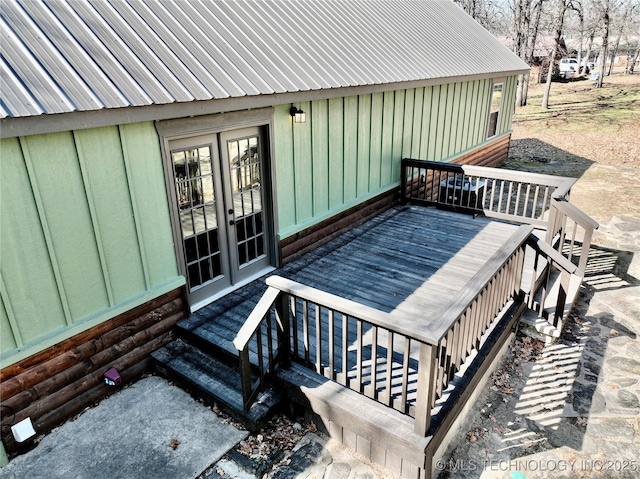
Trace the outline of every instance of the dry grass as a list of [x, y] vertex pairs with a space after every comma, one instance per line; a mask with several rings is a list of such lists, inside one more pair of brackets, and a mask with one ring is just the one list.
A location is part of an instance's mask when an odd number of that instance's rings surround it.
[[551, 90], [550, 107], [547, 111], [540, 107], [544, 85], [532, 85], [529, 93], [528, 106], [517, 109], [514, 119], [512, 139], [513, 144], [507, 166], [533, 171], [581, 178], [573, 189], [572, 201], [591, 216], [600, 221], [607, 221], [613, 216], [625, 215], [640, 218], [640, 198], [638, 193], [640, 185], [640, 74], [630, 75], [615, 75], [606, 78], [604, 88], [598, 90], [585, 78], [562, 83], [554, 82]]

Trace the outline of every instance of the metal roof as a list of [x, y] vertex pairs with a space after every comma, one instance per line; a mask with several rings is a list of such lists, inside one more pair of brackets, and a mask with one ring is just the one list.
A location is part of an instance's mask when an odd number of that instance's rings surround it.
[[260, 1], [188, 0], [1, 0], [0, 5], [0, 117], [5, 118], [187, 102], [411, 82], [428, 79], [518, 73], [529, 67], [449, 0], [312, 0], [264, 0]]

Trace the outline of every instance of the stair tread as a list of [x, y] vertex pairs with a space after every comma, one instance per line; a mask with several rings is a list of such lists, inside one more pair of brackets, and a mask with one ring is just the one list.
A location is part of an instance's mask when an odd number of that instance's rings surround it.
[[234, 413], [240, 420], [244, 418], [256, 423], [265, 418], [279, 402], [280, 398], [273, 390], [268, 389], [263, 392], [254, 403], [248, 412], [244, 412], [243, 408], [241, 379], [239, 371], [210, 356], [204, 352], [180, 339], [176, 339], [153, 353], [152, 356], [170, 375], [195, 387], [201, 392]]

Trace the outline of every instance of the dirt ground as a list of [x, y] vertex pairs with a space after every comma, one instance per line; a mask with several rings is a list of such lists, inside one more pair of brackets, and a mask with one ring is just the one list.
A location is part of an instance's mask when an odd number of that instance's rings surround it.
[[613, 216], [625, 215], [640, 218], [640, 200], [637, 195], [640, 182], [640, 74], [630, 75], [619, 74], [607, 77], [603, 89], [598, 89], [584, 77], [564, 82], [553, 82], [551, 90], [550, 107], [547, 111], [540, 107], [544, 85], [531, 85], [527, 106], [517, 108], [513, 124], [512, 143], [509, 158], [504, 167], [579, 178], [572, 192], [572, 202], [599, 222], [609, 221]]

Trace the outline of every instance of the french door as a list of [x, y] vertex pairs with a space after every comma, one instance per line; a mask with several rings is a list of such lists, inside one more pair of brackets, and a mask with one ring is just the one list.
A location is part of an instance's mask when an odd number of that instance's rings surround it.
[[260, 128], [247, 128], [227, 132], [189, 137], [169, 142], [170, 157], [175, 195], [174, 200], [174, 226], [181, 271], [186, 276], [191, 306], [204, 301], [263, 271], [271, 265], [270, 249], [271, 243], [266, 192], [264, 135]]

